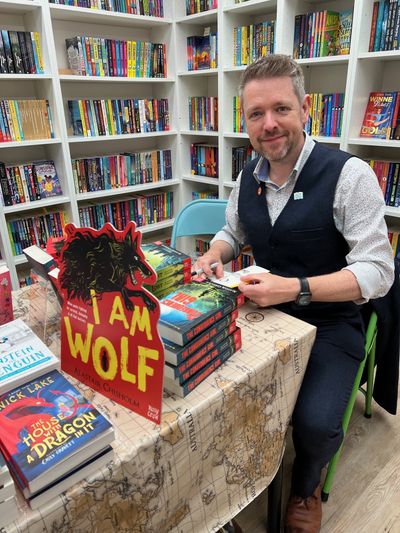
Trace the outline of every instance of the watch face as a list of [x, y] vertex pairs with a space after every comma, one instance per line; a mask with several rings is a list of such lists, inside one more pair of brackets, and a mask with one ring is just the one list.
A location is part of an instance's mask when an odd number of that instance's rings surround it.
[[296, 301], [297, 305], [304, 306], [309, 304], [311, 300], [311, 294], [307, 293], [301, 293], [303, 294], [299, 294], [297, 299]]

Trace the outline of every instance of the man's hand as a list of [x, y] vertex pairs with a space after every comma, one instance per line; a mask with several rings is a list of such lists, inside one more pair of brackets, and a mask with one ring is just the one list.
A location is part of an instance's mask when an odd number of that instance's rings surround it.
[[247, 275], [241, 277], [241, 282], [238, 287], [241, 292], [248, 298], [263, 307], [271, 306], [295, 300], [300, 290], [300, 284], [298, 278], [288, 278], [268, 273], [265, 274]]
[[[223, 278], [223, 264], [220, 258], [217, 254], [209, 253], [209, 252], [198, 258], [192, 268], [192, 273], [197, 273], [193, 275], [198, 275], [204, 278], [211, 277], [209, 276], [214, 275], [218, 278]], [[199, 274], [195, 271], [199, 271], [200, 270]]]

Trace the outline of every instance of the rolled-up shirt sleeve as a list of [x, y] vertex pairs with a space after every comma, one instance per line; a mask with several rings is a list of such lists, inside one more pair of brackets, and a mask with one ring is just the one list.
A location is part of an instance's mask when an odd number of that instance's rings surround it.
[[334, 216], [337, 229], [342, 233], [349, 246], [349, 251], [346, 257], [347, 266], [345, 268], [353, 272], [359, 285], [363, 297], [355, 303], [361, 304], [372, 298], [377, 298], [385, 295], [392, 285], [394, 278], [394, 263], [392, 250], [387, 234], [387, 226], [384, 218], [385, 204], [382, 193], [376, 175], [367, 163], [357, 158], [351, 158], [345, 163], [337, 185], [334, 204]]
[[214, 237], [211, 242], [211, 244], [217, 240], [227, 242], [232, 247], [235, 259], [239, 255], [241, 250], [246, 243], [246, 237], [244, 229], [239, 219], [238, 212], [238, 201], [241, 177], [241, 173], [240, 173], [235, 185], [230, 194], [226, 210], [226, 224]]

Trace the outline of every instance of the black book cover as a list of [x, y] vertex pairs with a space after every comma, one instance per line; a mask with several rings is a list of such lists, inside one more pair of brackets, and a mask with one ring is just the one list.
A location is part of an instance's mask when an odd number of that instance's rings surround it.
[[7, 60], [4, 47], [3, 40], [1, 33], [0, 34], [0, 73], [4, 74], [8, 73], [7, 62]]
[[2, 30], [1, 33], [2, 35], [5, 54], [7, 61], [7, 65], [8, 73], [15, 73], [15, 70], [13, 58], [9, 36], [9, 32], [6, 30]]
[[9, 35], [11, 48], [15, 71], [18, 74], [23, 74], [24, 72], [21, 50], [19, 44], [18, 35], [18, 31], [8, 31]]
[[29, 57], [24, 32], [18, 31], [20, 32], [17, 32], [19, 44], [19, 46], [21, 53], [22, 63], [24, 71], [26, 74], [30, 74], [31, 70], [29, 61]]
[[3, 197], [4, 204], [5, 206], [9, 206], [13, 205], [11, 197], [11, 193], [8, 181], [5, 167], [4, 163], [0, 162], [0, 184]]
[[37, 74], [33, 47], [31, 33], [29, 32], [24, 32], [25, 38], [25, 42], [27, 50], [28, 56], [29, 69], [29, 73], [33, 74]]

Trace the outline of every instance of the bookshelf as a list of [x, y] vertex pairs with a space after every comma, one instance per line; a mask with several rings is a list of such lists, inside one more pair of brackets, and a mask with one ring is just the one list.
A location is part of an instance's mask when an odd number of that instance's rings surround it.
[[[7, 164], [21, 163], [39, 159], [54, 159], [64, 195], [28, 204], [0, 208], [0, 251], [11, 271], [14, 288], [18, 283], [18, 272], [25, 267], [23, 257], [13, 255], [5, 223], [12, 218], [38, 215], [44, 211], [63, 210], [69, 221], [79, 225], [79, 209], [89, 205], [128, 199], [135, 193], [173, 191], [175, 212], [192, 198], [192, 192], [216, 191], [220, 198], [227, 198], [235, 184], [232, 180], [232, 148], [247, 145], [247, 133], [235, 133], [233, 129], [233, 102], [244, 66], [234, 66], [234, 27], [274, 20], [275, 52], [293, 54], [295, 16], [327, 9], [338, 11], [353, 9], [353, 23], [350, 53], [345, 55], [299, 59], [304, 71], [307, 92], [343, 92], [345, 98], [341, 137], [316, 137], [318, 141], [349, 151], [363, 158], [400, 161], [400, 141], [394, 141], [360, 138], [359, 133], [369, 93], [375, 91], [400, 90], [400, 51], [368, 52], [374, 0], [250, 0], [237, 4], [232, 0], [219, 0], [218, 8], [186, 16], [185, 1], [164, 0], [164, 17], [151, 17], [51, 4], [46, 0], [0, 0], [1, 28], [40, 32], [45, 72], [40, 75], [0, 75], [0, 97], [27, 97], [48, 98], [51, 108], [56, 138], [46, 140], [0, 143], [0, 160]], [[167, 77], [158, 79], [75, 76], [69, 73], [64, 38], [83, 35], [113, 39], [131, 39], [167, 43]], [[72, 99], [145, 98], [168, 98], [171, 129], [167, 131], [84, 138], [72, 135], [67, 101]], [[122, 153], [169, 149], [172, 155], [172, 180], [89, 193], [77, 193], [74, 186], [71, 159]], [[208, 30], [218, 32], [218, 66], [208, 70], [188, 71], [185, 42], [188, 36], [202, 35]], [[190, 131], [188, 96], [218, 96], [218, 131]], [[219, 179], [191, 174], [190, 146], [193, 142], [218, 146]], [[172, 227], [173, 219], [142, 227], [144, 239], [157, 238]], [[387, 207], [388, 224], [395, 224], [400, 215], [400, 209]]]

